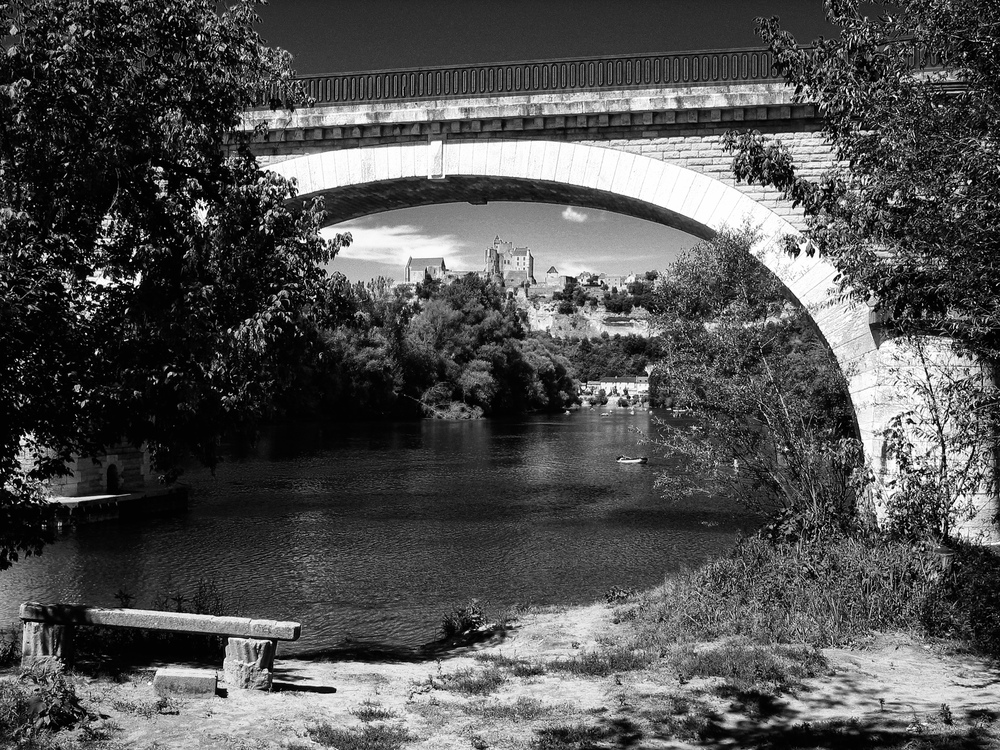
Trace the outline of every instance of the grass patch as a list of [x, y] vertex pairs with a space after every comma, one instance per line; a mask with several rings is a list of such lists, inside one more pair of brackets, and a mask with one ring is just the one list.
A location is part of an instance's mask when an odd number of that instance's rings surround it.
[[504, 670], [514, 676], [522, 678], [542, 675], [546, 674], [546, 669], [543, 664], [522, 659], [511, 658], [500, 654], [479, 654], [474, 658], [480, 662], [490, 664], [499, 669]]
[[365, 723], [376, 721], [393, 719], [399, 717], [396, 713], [383, 707], [377, 702], [364, 701], [361, 706], [350, 710], [351, 714]]
[[604, 677], [617, 673], [640, 670], [648, 667], [656, 660], [656, 656], [645, 650], [622, 647], [613, 647], [595, 651], [585, 651], [571, 657], [549, 661], [545, 667], [550, 671], [567, 673], [580, 676]]
[[696, 677], [721, 677], [728, 684], [742, 691], [764, 688], [773, 688], [783, 691], [800, 682], [803, 678], [818, 676], [829, 667], [821, 652], [814, 648], [776, 644], [765, 645], [755, 644], [745, 639], [735, 639], [700, 647], [689, 644], [680, 645], [670, 655], [669, 659], [683, 681]]
[[531, 721], [547, 715], [551, 712], [540, 700], [527, 697], [521, 697], [512, 703], [506, 703], [478, 701], [467, 706], [466, 710], [470, 713], [476, 714], [486, 719], [506, 721]]
[[307, 728], [307, 733], [312, 741], [323, 746], [335, 748], [339, 750], [399, 750], [405, 743], [414, 739], [403, 726], [367, 724], [360, 729], [346, 729], [332, 726], [328, 721]]
[[647, 696], [644, 702], [649, 705], [638, 714], [653, 727], [657, 734], [686, 742], [700, 742], [705, 738], [715, 718], [715, 714], [711, 706], [704, 700], [693, 695], [675, 693], [658, 696]]
[[440, 689], [467, 695], [486, 695], [492, 693], [507, 681], [507, 676], [500, 670], [493, 666], [484, 670], [465, 669], [446, 675], [440, 675], [431, 678], [431, 684], [433, 688]]
[[728, 556], [668, 581], [638, 605], [634, 626], [643, 642], [655, 645], [665, 652], [677, 641], [707, 641], [739, 635], [761, 642], [805, 643], [821, 647], [840, 644], [874, 631], [917, 630], [924, 599], [934, 587], [932, 563], [905, 544], [841, 539], [810, 547], [776, 545], [755, 537], [742, 540]]
[[581, 724], [574, 724], [543, 728], [536, 731], [536, 737], [530, 746], [534, 750], [584, 750], [593, 746], [605, 738], [606, 731], [598, 727]]
[[159, 714], [174, 714], [178, 712], [175, 703], [169, 698], [164, 696], [152, 701], [136, 701], [120, 698], [111, 700], [111, 708], [121, 713], [136, 715], [148, 719]]

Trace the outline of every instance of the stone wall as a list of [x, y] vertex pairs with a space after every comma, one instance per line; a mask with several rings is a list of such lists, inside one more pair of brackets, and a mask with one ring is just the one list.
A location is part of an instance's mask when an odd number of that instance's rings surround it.
[[[96, 458], [86, 457], [78, 458], [70, 464], [71, 475], [50, 480], [49, 487], [54, 496], [79, 497], [109, 494], [118, 494], [142, 491], [152, 482], [152, 473], [148, 452], [123, 443], [110, 448], [108, 454]], [[109, 471], [112, 475], [109, 485]]]

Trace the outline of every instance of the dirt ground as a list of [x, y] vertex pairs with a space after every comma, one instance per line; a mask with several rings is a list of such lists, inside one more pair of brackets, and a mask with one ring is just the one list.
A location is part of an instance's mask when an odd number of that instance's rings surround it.
[[[552, 671], [520, 677], [509, 674], [494, 690], [479, 695], [448, 688], [451, 674], [479, 674], [492, 667], [487, 660], [498, 656], [537, 662], [598, 650], [602, 634], [614, 628], [609, 607], [600, 605], [527, 613], [505, 635], [431, 659], [397, 659], [389, 655], [358, 660], [299, 660], [277, 656], [273, 693], [221, 689], [215, 698], [157, 700], [151, 684], [152, 672], [138, 672], [121, 683], [79, 677], [78, 691], [99, 718], [86, 729], [88, 736], [131, 748], [318, 748], [308, 729], [324, 722], [362, 737], [365, 727], [405, 727], [405, 748], [448, 748], [717, 747], [996, 747], [1000, 699], [1000, 669], [980, 659], [951, 653], [906, 636], [882, 636], [861, 648], [825, 650], [832, 673], [808, 679], [789, 695], [725, 695], [707, 677], [686, 681], [662, 667], [595, 678]], [[710, 714], [698, 740], [684, 731], [687, 714]], [[920, 744], [920, 738], [950, 733], [955, 744]], [[361, 744], [356, 747], [382, 748], [393, 745]]]

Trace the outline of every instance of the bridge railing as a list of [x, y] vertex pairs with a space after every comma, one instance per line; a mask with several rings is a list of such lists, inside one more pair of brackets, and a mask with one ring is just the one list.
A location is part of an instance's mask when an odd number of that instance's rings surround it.
[[[448, 98], [465, 98], [564, 92], [782, 82], [782, 78], [774, 68], [772, 52], [765, 48], [734, 49], [545, 60], [297, 76], [295, 80], [302, 86], [303, 93], [317, 105], [356, 104]], [[914, 50], [910, 56], [913, 65], [940, 65], [936, 57]], [[259, 104], [264, 105], [276, 98], [276, 91], [262, 97]]]
[[365, 103], [446, 98], [460, 98], [633, 88], [649, 88], [778, 81], [782, 80], [773, 69], [771, 52], [761, 48], [597, 57], [346, 73], [297, 77], [307, 95], [316, 105]]

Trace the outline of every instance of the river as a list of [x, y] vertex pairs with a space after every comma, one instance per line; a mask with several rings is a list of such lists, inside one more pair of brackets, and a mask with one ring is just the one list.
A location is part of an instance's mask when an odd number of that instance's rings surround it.
[[106, 522], [82, 526], [47, 547], [41, 557], [25, 559], [0, 575], [0, 622], [14, 622], [20, 601], [72, 602], [116, 606], [115, 592], [123, 588], [137, 597], [131, 606], [148, 607], [154, 599], [177, 591], [191, 597], [200, 579], [214, 584], [234, 615], [302, 621], [303, 639], [282, 649], [282, 653], [302, 653], [360, 643], [409, 648], [434, 639], [444, 613], [475, 598], [491, 609], [517, 605], [591, 603], [611, 587], [651, 587], [679, 568], [696, 565], [727, 550], [739, 531], [753, 528], [755, 520], [721, 499], [702, 497], [680, 501], [663, 499], [653, 485], [657, 473], [671, 470], [671, 460], [652, 454], [648, 465], [618, 465], [617, 454], [649, 452], [636, 446], [637, 432], [655, 429], [649, 414], [583, 412], [499, 420], [287, 427], [270, 431], [249, 455], [224, 461], [213, 475], [202, 467], [189, 470], [181, 479], [192, 491], [187, 512], [135, 522]]

